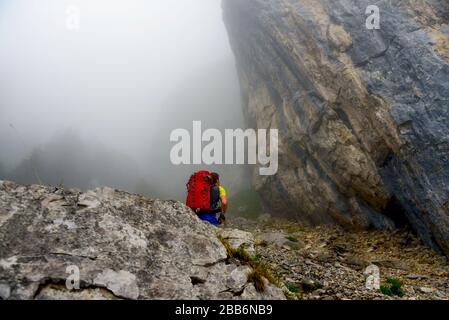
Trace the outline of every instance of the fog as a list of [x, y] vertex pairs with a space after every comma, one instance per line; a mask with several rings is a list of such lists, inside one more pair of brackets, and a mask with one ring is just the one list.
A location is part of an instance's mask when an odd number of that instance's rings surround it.
[[[169, 152], [172, 145], [169, 140], [171, 130], [179, 127], [191, 130], [192, 120], [201, 120], [205, 128], [244, 128], [238, 81], [233, 56], [223, 22], [220, 0], [0, 0], [0, 178], [12, 179], [24, 183], [41, 183], [86, 189], [102, 185], [107, 185], [159, 197], [184, 199], [186, 179], [198, 166], [174, 166], [170, 163]], [[200, 166], [221, 172], [223, 184], [232, 192], [248, 186], [247, 166]]]

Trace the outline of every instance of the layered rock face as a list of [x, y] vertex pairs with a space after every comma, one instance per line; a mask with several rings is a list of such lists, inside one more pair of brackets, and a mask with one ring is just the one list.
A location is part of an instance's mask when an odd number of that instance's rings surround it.
[[[249, 267], [228, 262], [226, 249], [217, 237], [215, 228], [199, 220], [191, 210], [179, 202], [152, 200], [107, 188], [102, 188], [84, 193], [74, 190], [67, 190], [35, 185], [27, 187], [0, 181], [0, 299], [228, 299], [285, 299], [282, 290], [268, 283], [265, 292], [258, 292], [248, 280]], [[227, 231], [229, 237], [240, 246], [248, 246], [248, 233]], [[240, 234], [243, 240], [239, 242], [235, 238]], [[79, 288], [76, 287], [77, 277], [79, 275]]]
[[410, 223], [426, 244], [449, 253], [449, 3], [444, 0], [414, 1], [375, 1], [380, 10], [380, 30], [369, 30], [366, 26], [366, 9], [373, 1], [328, 0], [223, 0], [224, 19], [236, 57], [248, 124], [258, 128], [279, 128], [279, 171], [277, 175], [264, 177], [255, 175], [254, 182], [268, 208], [285, 216], [314, 224], [338, 224], [350, 227], [390, 228], [395, 224]]

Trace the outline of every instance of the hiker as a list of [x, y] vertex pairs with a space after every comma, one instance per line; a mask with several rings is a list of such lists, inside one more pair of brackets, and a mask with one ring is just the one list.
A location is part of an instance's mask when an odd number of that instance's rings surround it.
[[191, 176], [187, 185], [188, 192], [186, 204], [194, 211], [195, 211], [200, 219], [208, 222], [215, 226], [225, 223], [225, 212], [226, 214], [228, 204], [226, 192], [223, 186], [221, 186], [218, 174], [214, 172], [210, 173], [207, 171], [199, 171]]
[[216, 210], [220, 213], [218, 220], [218, 224], [224, 224], [225, 220], [225, 212], [226, 214], [228, 204], [226, 192], [224, 188], [220, 183], [219, 176], [217, 173], [214, 172], [210, 174], [212, 179], [211, 196], [211, 200], [212, 208]]

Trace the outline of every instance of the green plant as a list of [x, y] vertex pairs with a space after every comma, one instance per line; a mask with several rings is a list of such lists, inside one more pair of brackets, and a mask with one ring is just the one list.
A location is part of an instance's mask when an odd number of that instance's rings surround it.
[[243, 248], [236, 249], [232, 248], [228, 240], [224, 239], [220, 234], [218, 238], [222, 243], [226, 249], [228, 257], [230, 257], [239, 260], [242, 265], [249, 265], [252, 269], [251, 273], [248, 276], [248, 281], [253, 283], [257, 291], [262, 292], [265, 290], [265, 283], [264, 278], [270, 282], [276, 284], [280, 283], [273, 274], [268, 265], [260, 260], [260, 255], [252, 256], [246, 252]]
[[313, 287], [313, 291], [314, 290], [322, 289], [323, 287], [323, 286], [320, 282], [316, 281], [313, 283], [312, 289]]
[[301, 292], [301, 289], [294, 284], [292, 283], [287, 283], [286, 286], [288, 290], [292, 293], [296, 294]]
[[394, 296], [403, 297], [404, 295], [404, 291], [402, 286], [402, 282], [398, 279], [393, 277], [389, 278], [388, 278], [386, 283], [380, 286], [380, 292], [383, 294], [390, 296]]
[[257, 261], [261, 261], [262, 257], [259, 253], [256, 253], [253, 258], [253, 259]]
[[287, 236], [286, 239], [292, 242], [298, 242], [298, 239], [292, 236]]
[[385, 295], [391, 296], [393, 295], [391, 291], [390, 286], [386, 285], [381, 285], [379, 290], [380, 290], [381, 293]]
[[265, 282], [262, 275], [258, 272], [255, 270], [253, 270], [253, 271], [249, 273], [247, 277], [249, 282], [251, 282], [255, 285], [254, 286], [258, 292], [262, 292], [265, 291]]

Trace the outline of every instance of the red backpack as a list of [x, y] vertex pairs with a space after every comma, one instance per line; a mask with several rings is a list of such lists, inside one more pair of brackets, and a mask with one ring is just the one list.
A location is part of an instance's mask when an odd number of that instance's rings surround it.
[[210, 198], [210, 191], [212, 183], [212, 179], [209, 171], [198, 171], [191, 176], [187, 185], [187, 194], [186, 205], [194, 211], [211, 211]]

